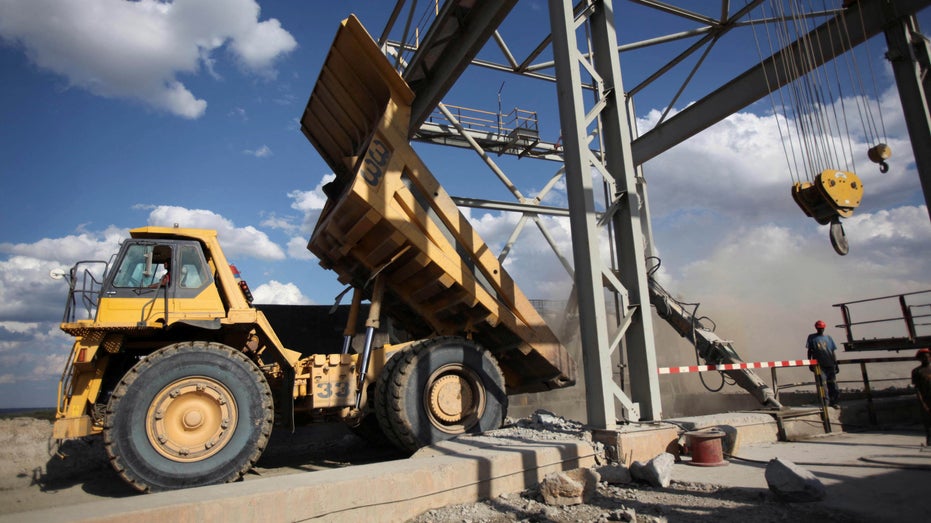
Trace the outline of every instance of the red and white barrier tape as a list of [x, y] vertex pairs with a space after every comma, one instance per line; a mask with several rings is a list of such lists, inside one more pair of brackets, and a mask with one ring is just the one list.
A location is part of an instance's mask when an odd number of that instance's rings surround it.
[[817, 360], [809, 359], [803, 359], [801, 360], [789, 360], [765, 362], [748, 362], [732, 364], [708, 365], [685, 366], [675, 367], [662, 367], [658, 368], [658, 374], [673, 374], [708, 371], [715, 370], [719, 371], [730, 370], [783, 367], [807, 366], [817, 364]]

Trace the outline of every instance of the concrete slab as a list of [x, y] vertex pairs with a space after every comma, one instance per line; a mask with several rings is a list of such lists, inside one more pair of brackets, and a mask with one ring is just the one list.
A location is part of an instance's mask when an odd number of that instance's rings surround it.
[[804, 441], [786, 442], [762, 442], [742, 446], [738, 458], [727, 458], [728, 465], [719, 467], [700, 467], [688, 465], [687, 457], [673, 467], [672, 481], [700, 483], [759, 490], [764, 494], [769, 490], [764, 475], [767, 462], [777, 457], [790, 461], [810, 471], [826, 485], [827, 495], [823, 501], [816, 502], [827, 508], [857, 514], [863, 521], [894, 522], [931, 522], [931, 498], [928, 494], [928, 479], [931, 475], [931, 448], [921, 446], [924, 436], [916, 431], [894, 431], [851, 433], [833, 433]]
[[[595, 465], [595, 452], [590, 444], [577, 440], [538, 440], [505, 430], [506, 435], [467, 438], [445, 442], [420, 451], [411, 459], [255, 479], [238, 483], [104, 501], [0, 516], [0, 522], [131, 521], [138, 523], [170, 521], [223, 522], [316, 520], [321, 521], [403, 521], [433, 508], [491, 498], [504, 493], [515, 493], [537, 485], [547, 473]], [[931, 521], [931, 497], [926, 495], [927, 475], [931, 469], [931, 451], [918, 446], [922, 437], [916, 433], [843, 433], [843, 428], [854, 428], [869, 418], [863, 406], [843, 404], [842, 410], [828, 409], [835, 434], [792, 443], [778, 441], [776, 416], [760, 412], [738, 412], [627, 425], [607, 436], [606, 452], [631, 461], [646, 461], [667, 450], [677, 454], [679, 439], [688, 431], [718, 426], [728, 434], [724, 444], [726, 453], [755, 461], [728, 460], [726, 467], [698, 467], [687, 465], [688, 455], [674, 468], [673, 480], [766, 490], [765, 463], [777, 456], [812, 470], [828, 487], [828, 498], [821, 502], [832, 508], [860, 511], [879, 521]], [[824, 432], [819, 413], [809, 413], [791, 420], [797, 427], [786, 426], [786, 433], [816, 436]], [[908, 411], [907, 401], [894, 400], [900, 411]], [[880, 402], [872, 406], [883, 412], [885, 406]], [[900, 519], [884, 517], [891, 513]]]
[[161, 523], [165, 521], [206, 523], [211, 522], [238, 523], [292, 521], [404, 521], [432, 508], [490, 498], [506, 493], [518, 492], [535, 485], [548, 473], [595, 465], [595, 452], [590, 444], [580, 441], [531, 441], [482, 437], [471, 440], [445, 442], [419, 454], [414, 458], [331, 470], [279, 476], [236, 483], [191, 489], [0, 516], [0, 523], [106, 522]]

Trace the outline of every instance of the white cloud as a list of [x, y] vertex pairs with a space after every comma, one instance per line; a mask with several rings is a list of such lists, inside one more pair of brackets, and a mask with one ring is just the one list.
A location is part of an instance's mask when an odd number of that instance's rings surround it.
[[290, 207], [301, 213], [301, 225], [297, 227], [290, 226], [287, 230], [292, 236], [288, 243], [287, 250], [290, 257], [298, 259], [314, 259], [314, 255], [307, 250], [307, 242], [326, 203], [327, 197], [323, 191], [323, 186], [336, 179], [334, 174], [325, 174], [314, 188], [308, 191], [300, 190], [290, 191], [287, 196], [292, 200]]
[[[70, 268], [77, 260], [107, 260], [118, 250], [120, 241], [129, 236], [128, 229], [110, 226], [101, 231], [88, 231], [82, 225], [80, 233], [57, 238], [44, 238], [31, 243], [0, 243], [0, 366], [4, 371], [0, 383], [45, 382], [51, 398], [25, 398], [7, 399], [5, 404], [34, 405], [33, 401], [45, 402], [44, 407], [54, 401], [54, 382], [60, 375], [74, 339], [59, 330], [58, 325], [63, 316], [68, 288], [67, 281], [53, 279], [48, 275], [51, 269]], [[229, 219], [210, 211], [158, 205], [149, 209], [148, 225], [172, 226], [176, 223], [186, 227], [216, 229], [227, 256], [277, 261], [285, 258], [284, 250], [253, 226], [236, 227]], [[259, 295], [279, 303], [310, 303], [293, 284], [282, 284], [274, 281], [260, 287]]]
[[16, 322], [57, 321], [62, 317], [68, 283], [53, 279], [48, 275], [52, 269], [69, 268], [78, 260], [108, 260], [111, 253], [115, 252], [121, 238], [125, 237], [127, 231], [111, 227], [100, 233], [85, 233], [52, 239], [43, 239], [31, 244], [0, 243], [0, 255], [5, 256], [0, 262], [0, 320], [4, 325], [4, 330], [14, 332], [11, 326]]
[[30, 332], [38, 327], [38, 323], [34, 322], [3, 321], [0, 321], [0, 328], [9, 332], [20, 334]]
[[[927, 289], [931, 288], [931, 228], [925, 207], [904, 207], [858, 216], [851, 241], [851, 253], [844, 257], [837, 256], [827, 244], [826, 227], [804, 232], [772, 225], [737, 227], [697, 261], [680, 268], [680, 276], [670, 290], [687, 300], [703, 302], [698, 315], [706, 314], [716, 321], [722, 336], [734, 340], [744, 359], [782, 359], [801, 356], [801, 344], [814, 319], [822, 318], [830, 324], [840, 323], [840, 311], [832, 305], [840, 302]], [[885, 236], [890, 220], [896, 221], [896, 229], [915, 231], [908, 234]]]
[[[782, 116], [737, 113], [647, 162], [644, 166], [650, 192], [650, 202], [654, 221], [673, 220], [687, 212], [715, 213], [729, 220], [750, 220], [757, 223], [796, 219], [803, 214], [789, 196], [793, 181], [800, 178], [804, 180], [817, 174], [790, 170], [787, 159], [793, 153], [784, 151], [776, 120], [782, 121], [783, 128], [795, 129], [795, 123], [785, 124]], [[908, 137], [904, 133], [902, 109], [891, 107], [884, 113], [885, 127], [890, 133], [886, 140], [893, 150], [889, 173], [883, 174], [867, 159], [867, 151], [875, 143], [868, 143], [855, 131], [851, 137], [854, 170], [863, 181], [865, 192], [861, 209], [869, 212], [906, 203], [915, 204], [908, 198], [914, 198], [918, 180]], [[654, 110], [637, 122], [643, 132], [654, 125], [660, 113]], [[897, 100], [894, 88], [883, 93], [883, 104], [892, 106], [890, 100]], [[849, 166], [845, 164], [839, 147], [839, 164], [834, 168], [842, 169]]]
[[243, 256], [269, 260], [280, 260], [285, 258], [284, 251], [264, 233], [252, 226], [237, 227], [228, 219], [209, 210], [197, 209], [189, 209], [180, 207], [163, 205], [152, 208], [148, 220], [148, 225], [172, 227], [176, 224], [182, 227], [193, 228], [215, 229], [228, 259], [238, 256]]
[[262, 146], [255, 150], [248, 149], [243, 151], [243, 153], [258, 158], [264, 158], [272, 156], [273, 154], [270, 148], [266, 145], [262, 145]]
[[135, 99], [185, 118], [199, 118], [206, 111], [207, 101], [196, 96], [177, 77], [182, 74], [197, 74], [202, 66], [213, 75], [214, 52], [229, 43], [228, 48], [246, 70], [272, 77], [274, 60], [296, 48], [296, 40], [274, 19], [259, 22], [259, 7], [255, 0], [227, 0], [208, 2], [189, 0], [162, 1], [86, 0], [79, 2], [64, 2], [57, 0], [0, 0], [0, 38], [22, 45], [30, 59], [41, 68], [66, 77], [69, 83], [100, 96]]
[[[52, 279], [49, 274], [50, 269], [69, 268], [76, 260], [105, 259], [117, 247], [116, 228], [111, 228], [101, 233], [83, 233], [56, 239], [44, 239], [32, 244], [0, 244], [0, 341], [0, 366], [5, 372], [0, 378], [2, 384], [16, 384], [15, 390], [5, 391], [2, 404], [6, 406], [51, 406], [55, 400], [54, 383], [59, 377], [74, 339], [60, 331], [58, 325], [63, 316], [68, 288], [67, 281]], [[82, 308], [82, 303], [75, 303], [75, 307]]]
[[250, 24], [247, 30], [232, 41], [231, 47], [238, 56], [249, 69], [270, 72], [269, 66], [282, 51], [289, 51], [296, 47], [296, 42], [290, 34], [282, 28], [280, 23], [276, 18], [255, 24]]
[[308, 305], [314, 302], [301, 293], [300, 289], [292, 283], [282, 283], [275, 280], [272, 280], [267, 283], [260, 285], [253, 291], [254, 301], [258, 304]]
[[288, 256], [293, 259], [312, 260], [316, 259], [314, 255], [307, 249], [308, 239], [302, 236], [295, 236], [288, 241], [287, 248]]
[[325, 174], [312, 191], [305, 191], [295, 190], [288, 193], [288, 197], [292, 199], [291, 208], [306, 213], [313, 213], [321, 211], [326, 203], [327, 197], [323, 191], [323, 186], [335, 180], [336, 178], [335, 174]]
[[236, 107], [229, 111], [228, 116], [242, 120], [244, 122], [249, 121], [249, 118], [246, 109], [240, 107]]
[[273, 213], [269, 213], [269, 215], [262, 220], [261, 225], [262, 227], [281, 230], [287, 232], [293, 232], [297, 228], [288, 217], [282, 217], [278, 216]]

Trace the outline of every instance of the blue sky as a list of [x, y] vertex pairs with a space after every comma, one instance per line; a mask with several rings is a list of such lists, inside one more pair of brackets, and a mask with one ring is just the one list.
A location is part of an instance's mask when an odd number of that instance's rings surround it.
[[[354, 12], [373, 34], [381, 33], [393, 1], [340, 1], [231, 0], [212, 2], [0, 0], [0, 188], [5, 197], [0, 226], [0, 407], [53, 405], [57, 381], [71, 344], [58, 329], [66, 293], [65, 283], [49, 279], [47, 271], [85, 259], [107, 259], [130, 228], [149, 224], [217, 228], [228, 255], [262, 302], [330, 304], [343, 287], [305, 250], [310, 228], [324, 200], [319, 188], [329, 169], [299, 131], [298, 121], [339, 22]], [[814, 318], [839, 323], [834, 302], [931, 288], [931, 225], [923, 202], [882, 38], [859, 50], [861, 60], [872, 57], [879, 89], [867, 95], [882, 107], [889, 140], [895, 154], [884, 176], [865, 160], [866, 142], [857, 137], [858, 171], [868, 190], [862, 207], [846, 224], [852, 254], [838, 258], [828, 243], [826, 230], [802, 215], [789, 196], [790, 178], [769, 101], [765, 99], [644, 165], [665, 284], [686, 299], [703, 302], [702, 311], [717, 318], [723, 337], [735, 340], [746, 360], [796, 357]], [[554, 142], [559, 135], [553, 85], [472, 68], [446, 98], [447, 103], [495, 111], [500, 87], [503, 106], [539, 111], [543, 137]], [[510, 197], [473, 152], [423, 145], [414, 146], [452, 195], [506, 200]], [[570, 281], [537, 232], [528, 228], [506, 265], [531, 298], [565, 299]], [[680, 109], [759, 60], [752, 31], [717, 45], [673, 109]], [[546, 2], [521, 0], [500, 30], [518, 56], [528, 52], [547, 32]], [[619, 1], [619, 38], [626, 42], [691, 28], [695, 24]], [[688, 71], [688, 64], [636, 99], [639, 126], [650, 129]], [[496, 158], [527, 196], [539, 191], [559, 167], [554, 163]], [[625, 86], [635, 85], [681, 49], [681, 45], [621, 54]], [[500, 249], [517, 220], [515, 215], [466, 210], [490, 246]], [[570, 252], [567, 222], [548, 218], [543, 221], [568, 256]], [[545, 203], [565, 205], [565, 192], [560, 185]], [[665, 356], [668, 364], [690, 364], [692, 355]], [[702, 2], [704, 11], [717, 17], [718, 2]], [[485, 49], [481, 56], [503, 61], [495, 49]], [[926, 12], [919, 14], [924, 27], [931, 25]]]

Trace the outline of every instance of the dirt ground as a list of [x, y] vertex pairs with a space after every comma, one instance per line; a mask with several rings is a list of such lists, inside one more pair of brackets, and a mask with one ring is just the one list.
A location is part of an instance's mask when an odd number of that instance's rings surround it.
[[[674, 481], [665, 489], [638, 483], [613, 486], [602, 482], [593, 498], [587, 504], [559, 507], [546, 505], [536, 488], [482, 502], [438, 508], [427, 512], [410, 521], [415, 523], [492, 522], [660, 521], [683, 522], [712, 520], [722, 523], [758, 523], [790, 521], [848, 522], [867, 521], [854, 515], [828, 511], [816, 503], [784, 503], [763, 489], [726, 488], [712, 485]], [[139, 495], [124, 483], [110, 467], [99, 437], [67, 442], [55, 454], [49, 444], [51, 425], [48, 421], [28, 418], [0, 419], [0, 515], [51, 507]], [[373, 448], [343, 427], [327, 425], [299, 430], [294, 434], [275, 433], [258, 467], [244, 480], [347, 466], [368, 462], [404, 458], [391, 450]], [[523, 436], [532, 433], [543, 438], [587, 438], [580, 425], [560, 419], [559, 426], [543, 425], [532, 420], [521, 420], [502, 430], [516, 432]]]

